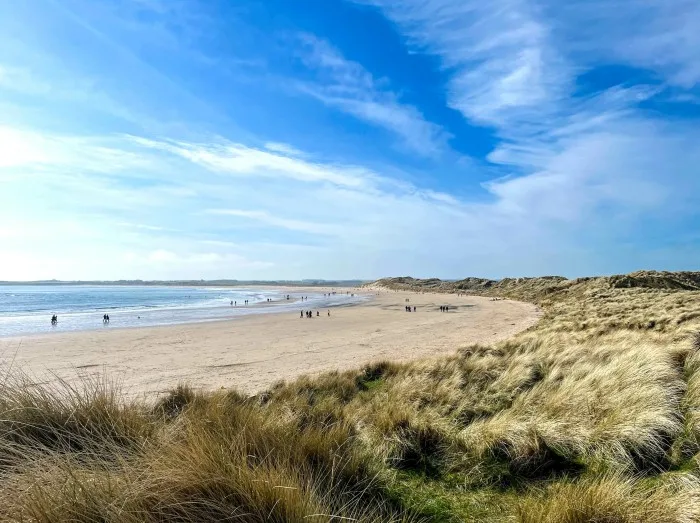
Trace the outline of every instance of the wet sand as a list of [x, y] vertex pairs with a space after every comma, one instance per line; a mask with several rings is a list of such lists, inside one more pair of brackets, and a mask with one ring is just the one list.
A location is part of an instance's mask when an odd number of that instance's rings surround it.
[[[187, 383], [198, 388], [235, 388], [248, 392], [260, 391], [281, 379], [291, 379], [302, 374], [357, 368], [368, 362], [385, 359], [403, 361], [449, 354], [464, 346], [475, 343], [490, 343], [508, 338], [536, 323], [540, 315], [535, 305], [507, 300], [495, 301], [480, 297], [383, 291], [365, 303], [332, 309], [330, 318], [326, 309], [312, 319], [300, 318], [301, 301], [297, 312], [254, 315], [225, 321], [129, 329], [107, 328], [91, 331], [0, 339], [0, 361], [5, 372], [8, 368], [19, 370], [42, 382], [50, 382], [58, 377], [73, 382], [87, 376], [105, 375], [120, 382], [125, 392], [131, 395], [165, 392], [179, 383]], [[405, 313], [406, 297], [418, 312]], [[450, 312], [439, 311], [439, 305], [450, 305]]]

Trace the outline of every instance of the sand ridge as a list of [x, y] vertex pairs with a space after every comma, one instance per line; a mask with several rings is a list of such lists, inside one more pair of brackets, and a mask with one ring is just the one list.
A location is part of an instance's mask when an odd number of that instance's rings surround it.
[[[276, 314], [251, 315], [230, 320], [169, 326], [122, 329], [109, 328], [91, 331], [0, 339], [0, 360], [5, 368], [10, 365], [41, 381], [49, 381], [58, 377], [73, 381], [83, 376], [106, 375], [121, 382], [125, 391], [133, 395], [161, 393], [183, 382], [207, 389], [225, 387], [250, 392], [260, 391], [281, 379], [292, 379], [302, 374], [357, 368], [368, 362], [385, 359], [400, 361], [445, 355], [471, 343], [491, 343], [508, 338], [536, 323], [541, 313], [535, 305], [521, 302], [470, 296], [370, 290], [371, 300], [361, 304], [332, 308], [330, 318], [325, 309], [311, 319], [299, 317], [304, 304], [299, 302], [299, 311]], [[405, 312], [406, 298], [418, 311]], [[442, 304], [451, 308], [447, 313], [438, 311]]]

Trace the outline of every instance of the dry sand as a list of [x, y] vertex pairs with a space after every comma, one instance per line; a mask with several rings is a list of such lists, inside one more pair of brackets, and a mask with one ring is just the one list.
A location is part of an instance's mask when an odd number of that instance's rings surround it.
[[[505, 339], [537, 322], [540, 313], [534, 305], [509, 300], [495, 301], [480, 297], [384, 291], [367, 303], [331, 309], [331, 318], [324, 309], [319, 317], [301, 319], [298, 312], [255, 315], [232, 320], [172, 326], [126, 329], [109, 328], [92, 331], [0, 339], [0, 358], [6, 371], [9, 365], [41, 381], [50, 381], [57, 376], [72, 381], [82, 376], [107, 375], [121, 382], [128, 394], [163, 392], [182, 382], [204, 388], [232, 387], [249, 392], [259, 391], [281, 379], [291, 379], [302, 374], [357, 368], [368, 362], [385, 359], [400, 361], [445, 355], [471, 343], [490, 343]], [[418, 312], [405, 313], [406, 297]], [[439, 305], [450, 305], [450, 312], [439, 312]]]

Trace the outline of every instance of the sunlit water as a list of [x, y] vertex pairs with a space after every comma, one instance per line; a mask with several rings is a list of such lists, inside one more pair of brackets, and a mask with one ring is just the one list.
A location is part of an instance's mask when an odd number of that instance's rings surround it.
[[[337, 289], [336, 294], [287, 292], [277, 289], [143, 286], [18, 285], [14, 286], [0, 286], [0, 337], [30, 334], [113, 328], [163, 325], [218, 320], [252, 314], [263, 314], [298, 311], [309, 309], [314, 310], [356, 303], [366, 298], [359, 296], [351, 296], [346, 289]], [[55, 313], [58, 317], [58, 325], [51, 326], [51, 317]], [[111, 318], [109, 324], [104, 324], [102, 318], [105, 313]], [[305, 302], [298, 301], [303, 295], [309, 298]], [[273, 301], [267, 305], [267, 298]], [[237, 305], [231, 306], [232, 300]]]

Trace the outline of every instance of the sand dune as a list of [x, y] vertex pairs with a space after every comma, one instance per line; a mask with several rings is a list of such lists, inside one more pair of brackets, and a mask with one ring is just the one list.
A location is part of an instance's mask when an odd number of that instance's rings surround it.
[[[41, 381], [50, 381], [57, 376], [71, 381], [83, 376], [106, 374], [121, 381], [129, 394], [162, 392], [182, 382], [205, 388], [233, 387], [250, 392], [262, 390], [278, 380], [293, 378], [301, 374], [358, 367], [367, 362], [384, 359], [407, 360], [447, 354], [471, 343], [489, 343], [507, 338], [535, 323], [540, 313], [534, 305], [513, 301], [492, 301], [488, 298], [465, 296], [383, 292], [364, 304], [332, 309], [330, 318], [324, 309], [319, 317], [301, 319], [298, 313], [257, 315], [226, 321], [151, 328], [126, 329], [110, 328], [84, 332], [0, 339], [0, 357], [5, 365], [27, 372]], [[406, 297], [418, 312], [405, 313]], [[447, 303], [451, 312], [443, 313], [437, 308]]]

